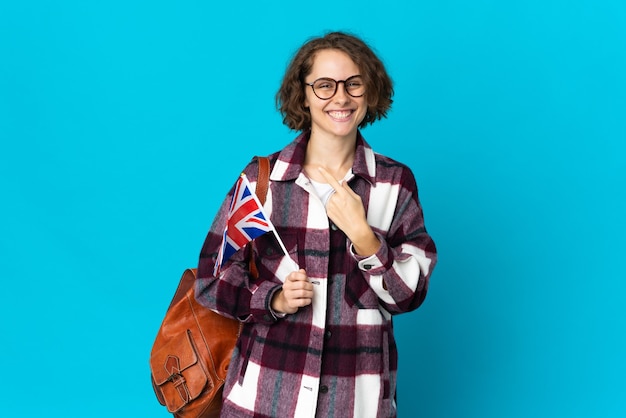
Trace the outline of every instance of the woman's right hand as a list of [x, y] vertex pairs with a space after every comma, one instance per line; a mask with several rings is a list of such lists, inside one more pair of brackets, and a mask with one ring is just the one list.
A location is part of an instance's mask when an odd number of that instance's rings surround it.
[[313, 285], [309, 281], [304, 268], [289, 274], [286, 279], [281, 290], [276, 293], [273, 298], [271, 304], [272, 309], [278, 313], [294, 314], [300, 308], [311, 304], [313, 296]]

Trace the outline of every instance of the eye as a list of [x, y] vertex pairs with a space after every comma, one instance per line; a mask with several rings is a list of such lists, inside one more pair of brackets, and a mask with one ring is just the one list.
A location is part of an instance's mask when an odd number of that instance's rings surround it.
[[361, 77], [360, 76], [356, 76], [356, 77], [349, 78], [346, 82], [347, 87], [354, 88], [358, 88], [362, 86], [363, 86], [363, 81]]
[[320, 90], [333, 90], [335, 87], [333, 82], [326, 80], [321, 80], [315, 83], [315, 89]]

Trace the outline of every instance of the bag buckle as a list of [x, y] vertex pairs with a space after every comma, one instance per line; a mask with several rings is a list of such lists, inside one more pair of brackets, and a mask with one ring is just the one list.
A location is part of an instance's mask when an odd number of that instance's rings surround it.
[[186, 381], [180, 370], [180, 362], [179, 358], [173, 355], [168, 355], [165, 362], [164, 366], [165, 370], [169, 373], [169, 377], [165, 380], [168, 382], [172, 382], [178, 393], [182, 401], [186, 404], [191, 401], [191, 395], [187, 386]]

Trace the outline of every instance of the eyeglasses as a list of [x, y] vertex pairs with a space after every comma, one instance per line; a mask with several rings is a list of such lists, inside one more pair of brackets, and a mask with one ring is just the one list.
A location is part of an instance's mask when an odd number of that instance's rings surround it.
[[354, 75], [345, 80], [335, 80], [331, 78], [320, 78], [310, 83], [303, 83], [306, 85], [311, 86], [315, 95], [322, 100], [329, 100], [336, 94], [339, 83], [344, 83], [344, 87], [347, 94], [355, 98], [363, 96], [365, 93], [365, 85], [361, 76], [359, 75]]

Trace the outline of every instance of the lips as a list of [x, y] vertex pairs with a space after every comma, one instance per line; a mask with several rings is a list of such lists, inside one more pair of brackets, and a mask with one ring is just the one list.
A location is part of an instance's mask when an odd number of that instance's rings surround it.
[[352, 114], [353, 114], [354, 110], [343, 110], [339, 111], [328, 111], [327, 113], [332, 119], [340, 121], [349, 119]]

